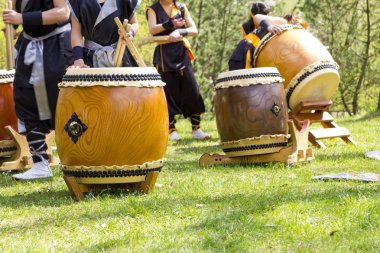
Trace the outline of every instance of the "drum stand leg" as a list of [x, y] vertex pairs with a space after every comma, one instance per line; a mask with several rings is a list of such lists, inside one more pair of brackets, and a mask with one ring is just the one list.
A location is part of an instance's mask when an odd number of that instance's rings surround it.
[[299, 162], [308, 162], [314, 159], [314, 155], [312, 149], [308, 147], [308, 140], [309, 126], [310, 122], [306, 119], [301, 130], [298, 130], [293, 122], [294, 121], [289, 121], [289, 126], [291, 138], [290, 146], [282, 149], [279, 152], [275, 153], [248, 156], [234, 157], [230, 157], [226, 155], [214, 154], [203, 154], [199, 160], [199, 164], [201, 167], [209, 165], [241, 165], [256, 164], [272, 162], [282, 162], [288, 164], [293, 164]]
[[303, 101], [295, 107], [289, 115], [289, 116], [295, 123], [298, 127], [302, 127], [303, 122], [305, 119], [309, 119], [311, 124], [316, 123], [320, 123], [323, 128], [318, 129], [314, 129], [309, 132], [309, 141], [315, 146], [321, 148], [326, 148], [325, 144], [321, 140], [323, 139], [340, 138], [346, 142], [347, 144], [351, 143], [352, 144], [357, 145], [351, 136], [351, 133], [347, 129], [343, 127], [339, 127], [335, 122], [333, 117], [328, 111], [329, 107], [333, 104], [331, 100], [325, 100], [321, 101]]
[[[30, 168], [33, 163], [26, 138], [26, 137], [18, 133], [11, 127], [7, 125], [6, 131], [11, 138], [11, 140], [4, 140], [0, 141], [0, 171], [20, 170]], [[54, 166], [59, 164], [59, 159], [54, 156], [51, 147], [54, 141], [55, 135], [54, 130], [46, 136], [46, 142], [48, 146], [47, 152], [49, 159], [49, 165]]]
[[73, 198], [78, 201], [85, 199], [85, 193], [93, 191], [99, 191], [109, 189], [119, 189], [136, 190], [146, 194], [152, 192], [154, 189], [155, 185], [159, 172], [150, 172], [145, 176], [145, 181], [136, 183], [129, 183], [107, 184], [85, 184], [79, 183], [75, 177], [69, 176], [64, 176], [64, 180]]

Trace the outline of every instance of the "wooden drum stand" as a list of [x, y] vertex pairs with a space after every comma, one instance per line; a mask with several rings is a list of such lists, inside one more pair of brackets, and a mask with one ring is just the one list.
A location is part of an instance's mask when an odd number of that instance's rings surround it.
[[302, 125], [302, 129], [298, 130], [292, 120], [288, 120], [289, 128], [291, 136], [287, 147], [282, 148], [279, 152], [274, 153], [254, 155], [246, 156], [234, 157], [230, 157], [226, 155], [214, 154], [203, 154], [199, 161], [199, 166], [216, 165], [244, 165], [265, 163], [272, 162], [282, 162], [290, 165], [299, 162], [308, 162], [314, 159], [314, 155], [312, 149], [308, 147], [308, 139], [310, 120], [305, 120]]
[[[28, 169], [33, 165], [32, 156], [30, 153], [26, 137], [18, 133], [10, 126], [5, 127], [7, 133], [11, 138], [11, 140], [0, 140], [0, 171], [6, 171]], [[50, 166], [54, 166], [59, 165], [59, 159], [54, 156], [51, 147], [54, 141], [55, 134], [53, 130], [51, 133], [46, 136], [46, 140], [48, 147], [47, 153], [49, 158], [49, 162]]]
[[351, 143], [357, 145], [351, 136], [350, 132], [344, 127], [340, 127], [336, 124], [332, 115], [328, 111], [329, 107], [333, 104], [331, 100], [322, 100], [318, 101], [303, 101], [293, 108], [293, 109], [289, 114], [289, 118], [293, 120], [295, 124], [298, 128], [301, 128], [305, 119], [310, 120], [310, 124], [316, 123], [320, 123], [324, 128], [309, 130], [309, 141], [315, 146], [321, 148], [326, 148], [325, 144], [320, 140], [323, 139], [340, 138], [347, 143]]

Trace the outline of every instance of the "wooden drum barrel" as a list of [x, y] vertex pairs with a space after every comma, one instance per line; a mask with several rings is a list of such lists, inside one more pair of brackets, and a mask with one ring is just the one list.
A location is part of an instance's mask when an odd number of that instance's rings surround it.
[[330, 99], [338, 87], [340, 80], [337, 66], [332, 57], [324, 45], [310, 33], [299, 26], [285, 25], [285, 30], [282, 34], [276, 35], [269, 33], [262, 39], [255, 51], [255, 67], [276, 67], [285, 80], [284, 83], [288, 105], [292, 109], [302, 101], [313, 101]]
[[228, 156], [244, 156], [279, 152], [279, 150], [287, 146], [288, 138], [288, 119], [287, 106], [285, 98], [285, 93], [282, 82], [283, 80], [276, 68], [255, 68], [251, 69], [238, 70], [221, 73], [218, 77], [215, 87], [216, 93], [214, 99], [217, 126], [223, 150]]
[[17, 116], [16, 116], [14, 100], [13, 95], [13, 88], [12, 84], [14, 79], [14, 70], [0, 70], [0, 140], [9, 140], [11, 139], [6, 132], [4, 127], [9, 125], [16, 129], [17, 129]]
[[56, 121], [56, 142], [61, 163], [61, 167], [65, 175], [75, 177], [79, 183], [88, 184], [107, 184], [143, 182], [148, 172], [161, 171], [168, 142], [168, 115], [166, 99], [163, 88], [164, 84], [155, 68], [91, 68], [89, 69], [69, 69], [59, 85], [60, 89], [57, 106]]

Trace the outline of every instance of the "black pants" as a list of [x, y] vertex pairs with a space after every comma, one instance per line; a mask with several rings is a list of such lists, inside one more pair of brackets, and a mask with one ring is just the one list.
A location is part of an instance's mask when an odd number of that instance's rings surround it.
[[196, 114], [200, 114], [205, 112], [205, 106], [196, 81], [193, 70], [191, 66], [179, 71], [161, 72], [160, 73], [162, 80], [166, 85], [164, 89], [167, 101], [169, 114], [169, 118], [174, 118], [174, 116], [178, 114], [182, 114], [186, 118], [192, 115]]

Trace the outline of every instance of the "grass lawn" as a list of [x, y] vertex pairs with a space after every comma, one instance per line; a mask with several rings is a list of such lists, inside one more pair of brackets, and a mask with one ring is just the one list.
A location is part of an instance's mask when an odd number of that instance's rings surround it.
[[198, 159], [203, 153], [220, 152], [215, 122], [211, 120], [202, 122], [204, 130], [212, 134], [213, 140], [204, 142], [194, 141], [190, 138], [190, 123], [186, 120], [179, 120], [178, 127], [183, 140], [170, 143], [166, 154], [167, 162], [157, 181], [162, 187], [147, 195], [123, 191], [104, 192], [90, 197], [83, 202], [76, 202], [70, 196], [59, 168], [54, 168], [54, 181], [29, 183], [13, 181], [9, 175], [0, 176], [0, 252], [286, 252], [380, 252], [380, 230], [379, 183], [363, 183], [343, 181], [312, 181], [311, 176], [343, 172], [369, 172], [380, 173], [380, 161], [365, 158], [363, 153], [380, 149], [380, 114], [372, 114], [363, 117], [338, 119], [338, 124], [349, 129], [359, 146], [347, 145], [340, 139], [326, 140], [327, 149], [314, 149], [316, 159], [309, 164], [299, 164], [289, 168], [283, 164], [226, 167], [218, 166], [203, 168], [198, 167]]

